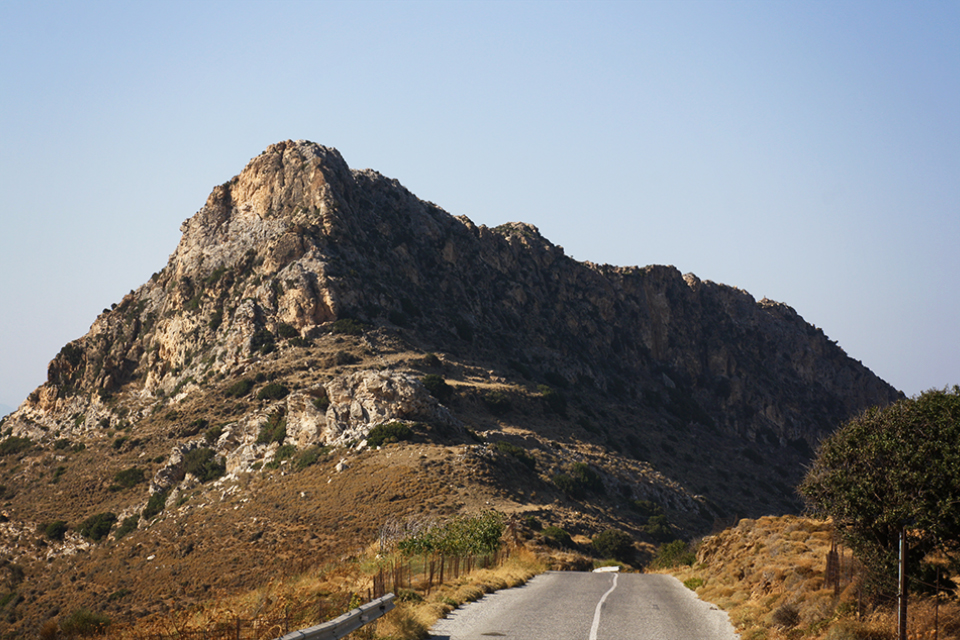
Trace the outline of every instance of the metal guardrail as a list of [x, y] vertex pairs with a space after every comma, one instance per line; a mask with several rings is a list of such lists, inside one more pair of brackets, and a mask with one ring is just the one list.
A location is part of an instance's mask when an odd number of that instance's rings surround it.
[[370, 622], [380, 617], [395, 607], [394, 602], [395, 597], [394, 593], [388, 593], [344, 614], [333, 620], [322, 624], [288, 633], [277, 640], [335, 640], [340, 639]]

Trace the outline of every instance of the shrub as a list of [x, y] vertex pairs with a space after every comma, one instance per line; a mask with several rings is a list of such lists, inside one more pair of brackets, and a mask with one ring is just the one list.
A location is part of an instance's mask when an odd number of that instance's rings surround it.
[[268, 444], [272, 442], [276, 442], [282, 444], [286, 437], [286, 424], [285, 411], [282, 409], [278, 409], [271, 414], [268, 419], [260, 428], [256, 442], [259, 444]]
[[649, 518], [653, 516], [663, 515], [662, 507], [656, 503], [648, 500], [635, 500], [630, 503], [630, 507], [637, 512], [643, 517]]
[[296, 464], [297, 469], [303, 469], [312, 465], [319, 461], [321, 457], [326, 455], [329, 451], [328, 447], [322, 447], [314, 445], [301, 452], [297, 459]]
[[130, 488], [144, 481], [144, 470], [137, 467], [133, 467], [117, 472], [114, 477], [114, 481], [118, 489]]
[[618, 529], [610, 528], [596, 535], [592, 540], [592, 545], [597, 552], [602, 556], [606, 558], [612, 558], [621, 562], [630, 563], [634, 560], [635, 554], [635, 550], [632, 537], [625, 532]]
[[642, 527], [643, 532], [660, 542], [666, 542], [674, 540], [675, 536], [667, 520], [666, 516], [662, 515], [658, 515], [649, 518], [648, 523]]
[[215, 426], [206, 430], [204, 434], [205, 441], [210, 444], [216, 443], [219, 439], [223, 432], [223, 426]]
[[421, 380], [423, 384], [431, 394], [441, 402], [445, 402], [453, 396], [454, 390], [440, 375], [434, 374], [427, 374]]
[[379, 425], [370, 430], [367, 436], [367, 444], [371, 447], [375, 447], [404, 440], [411, 440], [414, 434], [408, 425], [398, 422], [391, 422]]
[[274, 460], [279, 462], [280, 461], [290, 459], [297, 453], [297, 449], [296, 445], [290, 444], [285, 444], [278, 448], [274, 455]]
[[276, 327], [276, 335], [283, 339], [288, 339], [300, 337], [300, 333], [296, 328], [289, 324], [283, 323], [278, 323]]
[[366, 326], [351, 318], [342, 318], [334, 321], [332, 328], [332, 332], [336, 334], [355, 335], [362, 335]]
[[247, 378], [239, 380], [226, 389], [225, 395], [232, 397], [237, 397], [237, 398], [245, 396], [250, 393], [250, 392], [254, 386], [254, 380]]
[[85, 520], [77, 527], [77, 531], [83, 536], [92, 540], [97, 543], [108, 535], [113, 525], [117, 520], [116, 514], [109, 512], [104, 512], [90, 517]]
[[573, 464], [571, 468], [571, 476], [585, 489], [600, 494], [606, 493], [601, 477], [590, 466], [585, 463], [579, 462]]
[[149, 519], [162, 512], [164, 509], [167, 497], [167, 491], [159, 491], [151, 495], [146, 506], [143, 510], [141, 515], [145, 519]]
[[13, 455], [26, 451], [32, 447], [33, 443], [29, 438], [11, 435], [2, 441], [0, 441], [0, 456]]
[[133, 514], [123, 520], [114, 535], [115, 539], [118, 540], [137, 529], [140, 518], [140, 514]]
[[41, 529], [43, 534], [50, 540], [62, 541], [68, 529], [68, 526], [66, 522], [62, 520], [58, 520], [42, 525]]
[[250, 348], [252, 352], [258, 351], [263, 354], [271, 353], [275, 348], [275, 339], [273, 334], [267, 329], [260, 329], [251, 336]]
[[497, 441], [494, 446], [497, 451], [512, 456], [532, 470], [536, 468], [536, 461], [524, 448], [504, 441]]
[[540, 385], [537, 386], [546, 411], [561, 415], [565, 415], [566, 411], [566, 398], [559, 392], [547, 385]]
[[569, 496], [577, 498], [583, 495], [582, 490], [570, 475], [563, 473], [553, 475], [552, 480], [556, 487]]
[[257, 400], [281, 400], [289, 394], [289, 389], [281, 384], [277, 383], [269, 383], [262, 388], [257, 394]]
[[64, 438], [60, 438], [54, 441], [54, 450], [61, 450], [70, 449], [73, 443], [68, 439]]
[[190, 450], [186, 454], [184, 460], [184, 467], [186, 472], [195, 476], [199, 482], [203, 483], [214, 480], [224, 475], [226, 471], [225, 464], [222, 460], [218, 458], [212, 449], [205, 447], [201, 447]]
[[683, 581], [684, 586], [692, 591], [696, 591], [696, 589], [704, 585], [705, 581], [699, 577], [693, 577]]
[[553, 371], [549, 371], [544, 374], [544, 379], [551, 385], [561, 388], [566, 388], [569, 384], [566, 378], [559, 374]]
[[86, 609], [78, 609], [60, 621], [60, 628], [64, 636], [69, 638], [80, 636], [102, 635], [111, 623], [111, 619], [104, 614], [92, 612]]
[[771, 615], [771, 619], [776, 626], [788, 629], [797, 626], [800, 621], [800, 615], [798, 610], [795, 606], [788, 604], [783, 604], [776, 608]]
[[315, 397], [313, 401], [313, 405], [317, 410], [325, 412], [329, 407], [330, 403], [329, 397], [325, 394], [321, 396]]
[[505, 527], [502, 514], [490, 511], [472, 517], [458, 516], [440, 525], [436, 525], [400, 541], [397, 546], [406, 555], [416, 555], [434, 552], [447, 555], [464, 555], [492, 553], [500, 548], [502, 535]]
[[660, 545], [651, 564], [654, 568], [663, 569], [678, 567], [683, 565], [688, 566], [692, 566], [696, 560], [696, 556], [690, 549], [687, 543], [682, 540], [673, 540], [675, 541]]
[[561, 528], [554, 526], [548, 526], [543, 528], [541, 532], [544, 537], [551, 546], [567, 547], [572, 546], [572, 539], [569, 533]]
[[588, 491], [601, 494], [605, 492], [603, 483], [599, 475], [588, 465], [582, 462], [573, 464], [568, 473], [562, 473], [555, 475], [552, 479], [555, 485], [570, 497], [581, 498], [585, 496]]
[[489, 392], [483, 396], [483, 402], [490, 411], [494, 414], [500, 416], [504, 415], [510, 411], [512, 407], [509, 397], [503, 392], [498, 390], [494, 390]]

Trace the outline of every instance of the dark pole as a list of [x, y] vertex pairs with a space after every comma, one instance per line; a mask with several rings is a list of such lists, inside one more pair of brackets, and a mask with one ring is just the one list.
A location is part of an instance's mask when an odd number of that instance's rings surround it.
[[899, 569], [898, 610], [898, 640], [906, 640], [907, 636], [907, 600], [906, 559], [906, 553], [907, 549], [906, 540], [906, 528], [902, 525], [900, 533]]

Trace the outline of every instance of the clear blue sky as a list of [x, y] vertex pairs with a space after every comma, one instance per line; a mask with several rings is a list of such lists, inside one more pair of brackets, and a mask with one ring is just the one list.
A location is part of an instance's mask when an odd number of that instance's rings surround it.
[[352, 168], [375, 168], [451, 212], [488, 225], [520, 220], [532, 223], [576, 259], [623, 265], [664, 264], [789, 304], [881, 377], [908, 394], [960, 382], [960, 3], [956, 2], [311, 2], [57, 2], [1, 0], [0, 10], [0, 404], [16, 406], [44, 379], [48, 362], [65, 343], [84, 334], [98, 313], [161, 269], [179, 239], [179, 224], [202, 206], [213, 185], [223, 183], [272, 142], [303, 138], [338, 148]]

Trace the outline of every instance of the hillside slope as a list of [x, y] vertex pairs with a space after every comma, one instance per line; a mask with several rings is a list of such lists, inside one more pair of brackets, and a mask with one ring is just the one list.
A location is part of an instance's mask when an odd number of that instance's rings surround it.
[[[489, 508], [528, 515], [587, 535], [614, 525], [649, 541], [702, 531], [731, 518], [797, 510], [793, 488], [818, 441], [845, 418], [870, 405], [889, 403], [901, 396], [789, 307], [661, 266], [627, 268], [576, 262], [525, 223], [510, 223], [491, 229], [449, 214], [372, 170], [351, 171], [337, 151], [304, 141], [272, 145], [229, 182], [215, 188], [203, 208], [182, 224], [182, 240], [164, 268], [95, 320], [88, 334], [66, 345], [49, 365], [48, 378], [2, 425], [0, 466], [4, 520], [0, 534], [9, 594], [3, 613], [16, 634], [76, 604], [129, 616], [199, 602], [216, 594], [348, 556], [390, 519], [433, 518]], [[116, 515], [118, 525], [97, 543], [81, 534], [83, 520], [104, 513]], [[367, 447], [369, 433], [388, 424], [399, 443]], [[61, 540], [46, 526], [59, 520], [71, 525]]]

